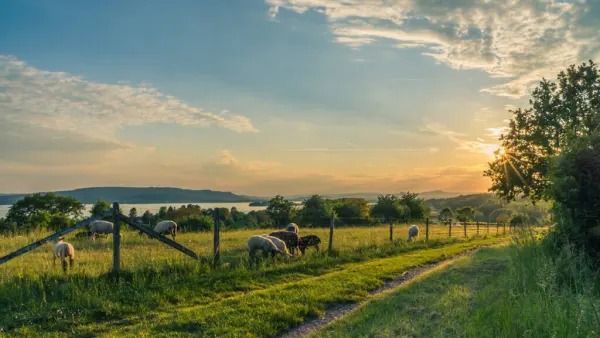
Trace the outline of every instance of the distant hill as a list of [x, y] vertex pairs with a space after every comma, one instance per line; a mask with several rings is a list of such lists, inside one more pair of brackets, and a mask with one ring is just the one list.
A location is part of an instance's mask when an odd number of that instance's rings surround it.
[[[260, 198], [234, 194], [235, 193], [207, 190], [197, 190], [163, 187], [93, 187], [91, 188], [84, 188], [65, 191], [54, 192], [59, 195], [72, 197], [85, 204], [95, 203], [97, 200], [116, 201], [122, 203], [163, 203], [212, 202], [248, 202], [262, 199]], [[30, 194], [0, 194], [0, 205], [12, 204], [18, 200]]]
[[[371, 202], [377, 201], [377, 197], [383, 193], [365, 192], [360, 192], [358, 193], [348, 193], [326, 194], [322, 194], [321, 196], [328, 199], [349, 198], [363, 198]], [[445, 198], [449, 198], [458, 196], [462, 194], [457, 192], [447, 192], [439, 190], [434, 191], [420, 192], [419, 197], [426, 200], [430, 199]], [[296, 201], [301, 201], [306, 199], [311, 196], [305, 195], [295, 195], [291, 196], [286, 196], [286, 198]], [[400, 193], [396, 193], [393, 195], [400, 195]]]

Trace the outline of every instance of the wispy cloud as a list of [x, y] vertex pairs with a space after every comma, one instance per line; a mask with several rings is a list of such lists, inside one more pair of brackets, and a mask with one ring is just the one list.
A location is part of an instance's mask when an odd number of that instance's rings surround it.
[[481, 90], [490, 94], [516, 98], [525, 95], [530, 86], [544, 77], [550, 77], [567, 65], [600, 56], [600, 36], [596, 33], [600, 27], [600, 3], [593, 1], [529, 0], [525, 1], [470, 1], [466, 2], [405, 0], [388, 1], [384, 0], [362, 1], [332, 0], [266, 0], [270, 7], [269, 11], [273, 17], [282, 9], [303, 13], [312, 10], [322, 13], [329, 20], [336, 42], [356, 48], [381, 40], [391, 41], [397, 48], [420, 48], [424, 54], [455, 69], [480, 69], [494, 77], [506, 79], [501, 84]]
[[[453, 143], [457, 145], [456, 149], [466, 151], [484, 154], [490, 157], [492, 157], [495, 151], [498, 149], [499, 145], [495, 143], [492, 143], [481, 138], [477, 138], [474, 140], [470, 138], [466, 135], [449, 129], [440, 123], [427, 123], [420, 131], [423, 133], [432, 134], [445, 137], [446, 138]], [[500, 127], [501, 128], [487, 128], [488, 136], [495, 136], [492, 134], [500, 132], [504, 129]]]
[[152, 87], [144, 85], [136, 86], [121, 84], [109, 84], [90, 81], [67, 73], [46, 71], [35, 68], [14, 57], [0, 55], [0, 110], [4, 119], [17, 123], [22, 123], [60, 131], [68, 131], [97, 138], [111, 139], [118, 128], [130, 125], [139, 125], [147, 123], [171, 123], [189, 126], [204, 126], [215, 125], [238, 132], [257, 132], [256, 128], [247, 117], [230, 113], [226, 111], [219, 113], [209, 112], [187, 104], [173, 96], [165, 94]]

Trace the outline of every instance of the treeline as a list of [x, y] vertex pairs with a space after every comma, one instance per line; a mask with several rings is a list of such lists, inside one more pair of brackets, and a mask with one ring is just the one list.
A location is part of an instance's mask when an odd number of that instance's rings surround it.
[[518, 199], [514, 201], [508, 202], [497, 197], [492, 194], [471, 194], [448, 198], [427, 200], [426, 203], [431, 209], [438, 211], [438, 214], [431, 215], [441, 219], [445, 222], [451, 219], [459, 221], [463, 221], [465, 217], [475, 221], [484, 222], [489, 222], [510, 223], [517, 224], [521, 223], [533, 225], [542, 225], [550, 223], [551, 208], [549, 203], [545, 201], [538, 201], [534, 204], [528, 199]]
[[[432, 222], [461, 222], [476, 221], [510, 223], [514, 225], [529, 224], [544, 224], [548, 214], [545, 208], [514, 202], [510, 205], [503, 204], [485, 194], [430, 201], [424, 201], [418, 194], [409, 192], [398, 195], [380, 195], [375, 203], [370, 203], [364, 198], [349, 198], [327, 199], [315, 194], [299, 205], [279, 195], [268, 201], [265, 210], [243, 212], [235, 208], [204, 208], [196, 204], [162, 207], [155, 213], [145, 210], [130, 209], [120, 211], [141, 224], [152, 227], [159, 221], [168, 219], [176, 222], [182, 231], [207, 231], [212, 229], [216, 216], [224, 229], [261, 228], [279, 227], [294, 222], [306, 227], [315, 227], [328, 226], [333, 216], [336, 220], [336, 226], [353, 225], [369, 225], [383, 223], [391, 223], [419, 222], [429, 217]], [[97, 201], [90, 211], [90, 215], [85, 214], [84, 205], [72, 198], [49, 193], [27, 196], [15, 203], [10, 209], [6, 217], [0, 220], [0, 232], [19, 233], [37, 230], [57, 230], [71, 225], [87, 216], [109, 213], [112, 206], [108, 201]]]

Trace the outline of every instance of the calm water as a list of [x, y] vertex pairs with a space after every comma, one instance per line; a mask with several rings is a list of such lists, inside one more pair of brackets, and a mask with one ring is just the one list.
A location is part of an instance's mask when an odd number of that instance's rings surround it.
[[[128, 214], [129, 210], [134, 207], [137, 209], [138, 216], [147, 210], [153, 213], [157, 213], [161, 206], [165, 206], [167, 207], [172, 206], [176, 208], [182, 205], [193, 204], [199, 204], [204, 209], [218, 207], [222, 207], [230, 209], [235, 206], [239, 211], [246, 212], [254, 210], [264, 210], [266, 206], [249, 206], [249, 203], [197, 203], [192, 202], [188, 203], [167, 203], [145, 204], [121, 204], [121, 208], [125, 214]], [[5, 217], [11, 205], [0, 205], [0, 217]], [[88, 215], [93, 205], [91, 204], [86, 204], [85, 207]]]

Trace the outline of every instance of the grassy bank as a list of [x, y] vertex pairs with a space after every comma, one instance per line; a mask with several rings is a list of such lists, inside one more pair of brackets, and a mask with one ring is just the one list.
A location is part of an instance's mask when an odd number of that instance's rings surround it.
[[370, 336], [385, 337], [412, 336], [435, 337], [461, 336], [476, 337], [587, 337], [598, 336], [600, 324], [597, 311], [600, 307], [600, 295], [597, 275], [578, 258], [569, 253], [562, 253], [558, 258], [548, 255], [539, 242], [528, 240], [507, 247], [482, 249], [473, 256], [463, 258], [446, 270], [435, 273], [419, 281], [415, 282], [384, 298], [371, 302], [342, 320], [338, 321], [315, 335], [326, 337]]
[[[226, 265], [215, 271], [153, 241], [137, 237], [134, 233], [126, 233], [123, 255], [125, 269], [121, 280], [116, 284], [105, 274], [110, 264], [110, 239], [91, 243], [86, 240], [74, 241], [78, 250], [78, 266], [65, 277], [58, 267], [52, 267], [49, 251], [43, 249], [0, 267], [0, 301], [5, 311], [0, 312], [0, 328], [9, 334], [36, 335], [58, 335], [65, 332], [80, 335], [118, 332], [122, 334], [146, 333], [150, 335], [171, 332], [235, 334], [245, 332], [256, 335], [270, 334], [301, 321], [305, 317], [319, 312], [332, 302], [352, 300], [362, 296], [368, 289], [380, 284], [381, 280], [422, 261], [434, 259], [476, 246], [489, 244], [503, 239], [492, 237], [464, 241], [441, 239], [425, 242], [407, 243], [402, 241], [391, 244], [384, 240], [378, 246], [364, 242], [371, 235], [376, 238], [383, 229], [354, 228], [340, 229], [336, 234], [336, 246], [340, 249], [332, 256], [312, 252], [306, 256], [263, 264], [257, 269], [248, 269], [244, 263], [244, 242], [250, 232], [244, 231], [225, 233], [224, 258]], [[310, 287], [315, 298], [297, 301], [300, 308], [289, 305], [289, 299], [273, 295], [285, 295], [279, 288], [304, 287], [302, 282], [316, 280]], [[334, 289], [326, 296], [321, 294], [320, 287], [328, 283], [335, 284], [336, 276], [343, 276], [339, 283], [348, 283], [349, 289]], [[206, 234], [184, 234], [177, 239], [192, 246], [210, 237]], [[0, 243], [5, 251], [29, 239], [4, 238]], [[410, 255], [389, 263], [387, 268], [380, 269], [375, 263], [401, 254]], [[375, 269], [377, 276], [361, 270], [354, 278], [354, 267], [365, 263], [365, 269]], [[273, 317], [251, 309], [274, 309]], [[209, 319], [221, 312], [227, 322]], [[246, 313], [245, 317], [239, 319], [226, 311]], [[331, 281], [324, 284], [317, 279], [321, 275], [330, 277]], [[168, 314], [176, 314], [176, 319], [169, 319]], [[278, 319], [285, 312], [285, 320]]]

